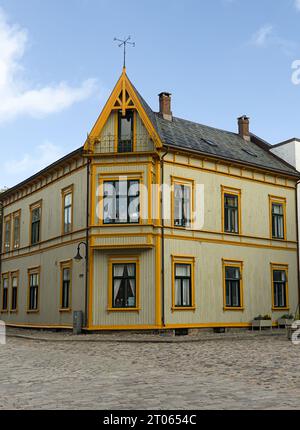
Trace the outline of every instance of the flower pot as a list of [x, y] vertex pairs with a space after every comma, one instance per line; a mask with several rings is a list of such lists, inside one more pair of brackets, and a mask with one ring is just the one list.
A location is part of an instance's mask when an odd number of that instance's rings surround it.
[[270, 328], [272, 331], [272, 320], [253, 320], [252, 323], [252, 331], [255, 328], [259, 328], [260, 332], [262, 328]]

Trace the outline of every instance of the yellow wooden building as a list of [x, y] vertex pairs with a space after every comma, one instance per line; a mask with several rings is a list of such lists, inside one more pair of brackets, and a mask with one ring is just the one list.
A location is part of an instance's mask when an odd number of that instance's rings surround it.
[[131, 83], [124, 70], [83, 146], [50, 166], [0, 195], [3, 210], [0, 319], [13, 326], [72, 328], [74, 311], [83, 311], [85, 330], [202, 328], [207, 327], [248, 327], [255, 316], [270, 314], [275, 325], [278, 317], [297, 310], [299, 295], [297, 224], [296, 215], [296, 183], [300, 176], [294, 168], [270, 152], [270, 146], [249, 131], [249, 118], [239, 117], [237, 134], [174, 117], [171, 110], [171, 94], [164, 92], [159, 95], [159, 112], [154, 112]]

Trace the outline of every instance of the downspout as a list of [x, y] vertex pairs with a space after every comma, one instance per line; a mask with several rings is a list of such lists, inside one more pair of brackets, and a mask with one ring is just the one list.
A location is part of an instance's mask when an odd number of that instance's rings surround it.
[[298, 304], [297, 308], [299, 315], [300, 313], [300, 263], [299, 258], [300, 260], [299, 240], [299, 210], [298, 206], [299, 202], [298, 195], [298, 185], [300, 184], [300, 180], [298, 180], [296, 184], [295, 190], [296, 196], [296, 224], [297, 244], [297, 270], [298, 290]]
[[86, 169], [87, 174], [86, 205], [86, 244], [85, 275], [85, 327], [87, 327], [88, 323], [88, 298], [89, 276], [89, 233], [90, 215], [90, 211], [89, 207], [90, 201], [90, 165], [91, 161], [89, 157], [87, 160], [87, 171]]
[[165, 226], [164, 219], [164, 157], [168, 154], [169, 150], [169, 148], [167, 148], [166, 152], [160, 157], [161, 177], [160, 190], [161, 188], [161, 245], [161, 281], [162, 289], [161, 287], [162, 313], [162, 325], [164, 328], [165, 324], [165, 287], [164, 264], [164, 253], [165, 247], [164, 238], [165, 240], [164, 231]]
[[2, 279], [1, 274], [2, 276], [2, 254], [3, 248], [2, 244], [3, 230], [3, 204], [1, 200], [0, 205], [0, 283]]

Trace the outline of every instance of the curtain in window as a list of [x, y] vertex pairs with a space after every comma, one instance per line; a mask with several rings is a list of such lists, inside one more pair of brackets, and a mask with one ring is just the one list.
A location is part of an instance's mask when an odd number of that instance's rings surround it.
[[[104, 205], [104, 210], [103, 219], [104, 223], [108, 223], [112, 222], [116, 220], [116, 188], [113, 182], [104, 182], [103, 188], [104, 198], [103, 207]], [[119, 183], [116, 183], [116, 187], [117, 185]]]
[[191, 266], [188, 264], [176, 264], [175, 267], [175, 306], [191, 306]]
[[240, 269], [236, 267], [226, 267], [225, 271], [226, 281], [226, 306], [235, 307], [239, 307], [240, 305]]
[[274, 292], [274, 306], [277, 307], [285, 307], [286, 305], [286, 283], [287, 279], [286, 278], [286, 272], [284, 271], [280, 271], [276, 270], [273, 272]]

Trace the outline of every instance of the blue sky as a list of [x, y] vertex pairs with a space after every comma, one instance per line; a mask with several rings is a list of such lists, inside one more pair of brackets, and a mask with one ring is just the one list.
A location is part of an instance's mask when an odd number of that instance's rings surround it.
[[300, 0], [154, 0], [109, 1], [103, 0], [0, 0], [0, 187], [13, 185], [39, 170], [49, 163], [82, 145], [87, 134], [91, 129], [122, 70], [122, 52], [113, 41], [114, 36], [121, 38], [130, 34], [137, 47], [128, 49], [127, 74], [154, 110], [158, 108], [157, 93], [169, 90], [172, 94], [172, 109], [174, 115], [216, 127], [236, 131], [236, 117], [246, 113], [251, 119], [251, 130], [271, 143], [275, 143], [296, 136], [300, 137], [300, 86], [292, 82], [292, 63], [300, 58]]

